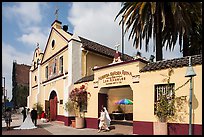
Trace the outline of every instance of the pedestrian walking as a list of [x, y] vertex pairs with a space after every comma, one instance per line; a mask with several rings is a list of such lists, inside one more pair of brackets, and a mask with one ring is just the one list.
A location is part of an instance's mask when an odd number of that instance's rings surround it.
[[27, 114], [25, 106], [24, 106], [22, 111], [21, 112], [23, 116], [23, 123], [25, 121]]
[[105, 120], [106, 124], [108, 127], [109, 129], [110, 127], [110, 125], [111, 119], [107, 110], [105, 106], [102, 106], [104, 110], [105, 114], [105, 118], [106, 116]]
[[109, 131], [109, 129], [105, 121], [106, 121], [105, 110], [103, 109], [105, 108], [101, 109], [100, 116], [98, 119], [100, 120], [99, 125], [99, 127], [98, 134], [101, 130], [106, 129], [104, 130]]
[[6, 126], [7, 130], [10, 130], [10, 125], [12, 121], [11, 115], [11, 111], [8, 107], [5, 111], [5, 115], [4, 119], [5, 117]]
[[34, 107], [31, 112], [31, 118], [35, 126], [37, 125], [37, 109], [36, 111]]

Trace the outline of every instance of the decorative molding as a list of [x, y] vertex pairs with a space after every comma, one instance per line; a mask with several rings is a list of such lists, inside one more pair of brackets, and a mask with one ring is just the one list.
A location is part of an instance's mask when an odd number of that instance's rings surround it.
[[[61, 74], [56, 76], [50, 79], [43, 81], [42, 84], [44, 84], [55, 79], [63, 76], [63, 80], [64, 78], [65, 77], [63, 73]], [[65, 75], [69, 73], [67, 72], [66, 72]]]
[[124, 65], [130, 63], [138, 62], [139, 61], [144, 63], [148, 63], [144, 60], [140, 59], [135, 59], [137, 60], [132, 60], [118, 63], [114, 64], [111, 64], [104, 66], [93, 69], [94, 70], [98, 70], [111, 67], [115, 66]]
[[61, 52], [65, 49], [68, 48], [68, 45], [65, 46], [57, 52], [48, 58], [48, 59], [41, 63], [41, 65], [42, 65], [48, 61], [52, 58], [59, 54]]

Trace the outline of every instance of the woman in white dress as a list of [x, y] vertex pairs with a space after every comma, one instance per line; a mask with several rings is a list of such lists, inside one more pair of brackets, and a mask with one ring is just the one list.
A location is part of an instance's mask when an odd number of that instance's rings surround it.
[[106, 123], [106, 116], [104, 115], [106, 115], [104, 111], [106, 110], [102, 109], [100, 113], [100, 117], [98, 119], [100, 120], [99, 124], [99, 128], [98, 133], [103, 129], [106, 129], [104, 130], [109, 131], [109, 129]]
[[106, 118], [105, 121], [108, 127], [110, 127], [111, 118], [110, 117], [106, 108], [107, 107], [103, 107], [104, 109], [105, 114]]
[[22, 126], [14, 128], [15, 129], [33, 129], [37, 128], [32, 121], [29, 110], [30, 110], [28, 107], [27, 112], [27, 116], [25, 120], [21, 125]]

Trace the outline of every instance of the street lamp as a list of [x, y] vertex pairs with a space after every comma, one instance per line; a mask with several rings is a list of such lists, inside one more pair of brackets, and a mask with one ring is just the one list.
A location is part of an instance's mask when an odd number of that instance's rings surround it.
[[189, 105], [189, 135], [192, 135], [192, 88], [193, 90], [192, 83], [192, 77], [196, 76], [196, 73], [194, 71], [192, 66], [191, 65], [191, 57], [189, 57], [189, 65], [186, 72], [185, 77], [190, 77], [190, 90]]
[[124, 61], [124, 14], [122, 17], [122, 61]]

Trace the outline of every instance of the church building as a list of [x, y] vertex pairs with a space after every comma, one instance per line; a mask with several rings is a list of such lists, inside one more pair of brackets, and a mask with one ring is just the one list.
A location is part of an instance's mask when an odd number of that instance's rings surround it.
[[[182, 134], [183, 135], [188, 134], [189, 120], [189, 84], [189, 77], [185, 77], [190, 59], [193, 68], [196, 74], [193, 78], [192, 105], [192, 129], [194, 135], [202, 135], [202, 55], [203, 54], [153, 62], [139, 56], [139, 57], [134, 58], [125, 54], [123, 60], [120, 59], [121, 56], [117, 49], [114, 50], [105, 46], [87, 39], [68, 32], [67, 26], [62, 26], [62, 22], [55, 20], [51, 26], [51, 29], [44, 52], [43, 53], [39, 47], [36, 48], [33, 55], [32, 65], [29, 74], [29, 93], [27, 106], [31, 109], [36, 102], [43, 104], [43, 108], [46, 112], [50, 111], [51, 120], [56, 120], [64, 122], [64, 125], [70, 126], [73, 118], [65, 109], [65, 104], [68, 100], [69, 94], [73, 89], [81, 86], [86, 85], [87, 90], [91, 95], [87, 102], [87, 106], [85, 114], [85, 128], [91, 128], [98, 129], [98, 117], [102, 106], [106, 106], [112, 120], [120, 113], [114, 113], [122, 110], [125, 112], [124, 119], [130, 120], [133, 124], [132, 133], [142, 135], [151, 135], [155, 134], [155, 127], [154, 123], [158, 121], [155, 115], [155, 105], [159, 98], [159, 91], [162, 91], [163, 94], [167, 94], [167, 83], [164, 80], [170, 69], [174, 70], [170, 81], [171, 91], [178, 89], [175, 93], [171, 92], [167, 95], [171, 98], [175, 96], [183, 99], [182, 107], [178, 105], [178, 117], [172, 121], [168, 121], [168, 135]], [[124, 109], [121, 105], [115, 103], [124, 98], [132, 100], [132, 104], [126, 105]]]
[[[69, 91], [71, 91], [73, 87], [75, 82], [83, 77], [93, 77], [93, 68], [97, 66], [103, 66], [112, 63], [113, 59], [115, 55], [115, 50], [95, 42], [91, 41], [87, 39], [68, 32], [68, 26], [62, 26], [62, 22], [55, 20], [51, 26], [51, 30], [49, 36], [44, 52], [37, 46], [34, 52], [33, 57], [32, 64], [29, 75], [29, 93], [27, 107], [32, 108], [35, 103], [39, 103], [43, 105], [43, 109], [47, 112], [49, 107], [51, 112], [51, 119], [55, 120], [61, 116], [68, 117], [68, 113], [65, 111], [64, 106], [68, 98]], [[132, 56], [124, 55], [124, 60], [132, 60]]]

